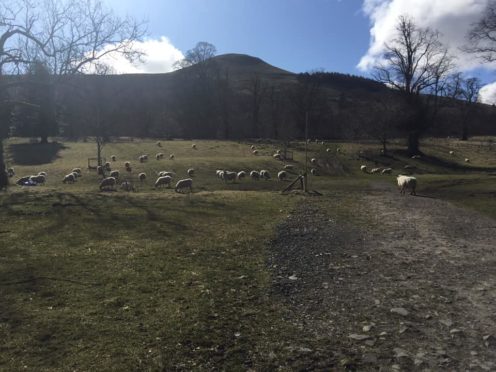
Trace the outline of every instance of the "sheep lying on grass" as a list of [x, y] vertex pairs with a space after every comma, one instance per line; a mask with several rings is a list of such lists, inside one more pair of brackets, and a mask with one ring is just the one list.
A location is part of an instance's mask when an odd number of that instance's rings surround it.
[[100, 185], [99, 187], [100, 191], [106, 190], [108, 189], [113, 190], [116, 185], [116, 178], [112, 177], [106, 177], [108, 178], [104, 178], [100, 183]]
[[63, 181], [61, 181], [65, 184], [66, 183], [72, 183], [76, 182], [76, 178], [73, 173], [68, 173], [70, 174], [65, 175]]
[[170, 185], [172, 178], [171, 176], [162, 176], [158, 177], [155, 183], [154, 187], [157, 188], [165, 185], [170, 186]]
[[400, 188], [400, 193], [404, 195], [406, 190], [409, 189], [411, 190], [410, 195], [416, 195], [416, 192], [417, 180], [415, 177], [402, 175], [398, 175], [397, 178], [398, 187]]
[[175, 192], [182, 192], [179, 190], [188, 189], [189, 189], [190, 192], [192, 192], [192, 186], [193, 180], [190, 178], [186, 179], [182, 179], [177, 182], [175, 188]]

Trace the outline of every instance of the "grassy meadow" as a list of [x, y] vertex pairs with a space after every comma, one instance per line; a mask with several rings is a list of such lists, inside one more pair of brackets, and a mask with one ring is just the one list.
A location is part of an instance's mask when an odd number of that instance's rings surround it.
[[[280, 191], [289, 183], [278, 181], [276, 176], [283, 164], [271, 156], [281, 145], [276, 143], [256, 143], [260, 155], [254, 156], [247, 142], [195, 141], [198, 150], [191, 149], [192, 141], [163, 141], [159, 148], [154, 139], [105, 144], [104, 156], [117, 155], [111, 167], [137, 185], [137, 192], [100, 192], [98, 188], [100, 177], [87, 167], [87, 158], [95, 156], [96, 146], [93, 142], [58, 142], [45, 145], [28, 143], [23, 139], [11, 139], [5, 143], [8, 165], [15, 167], [17, 177], [47, 171], [46, 185], [33, 187], [12, 186], [0, 196], [0, 370], [106, 370], [217, 369], [234, 370], [283, 368], [294, 369], [312, 364], [306, 359], [305, 348], [325, 350], [325, 344], [285, 320], [285, 308], [270, 297], [270, 274], [267, 264], [267, 248], [278, 224], [284, 220], [305, 197], [300, 194], [282, 195]], [[424, 157], [412, 160], [402, 152], [399, 142], [391, 144], [391, 154], [381, 154], [379, 145], [372, 143], [310, 143], [308, 156], [318, 158], [319, 176], [310, 176], [309, 189], [318, 190], [324, 207], [327, 199], [341, 195], [347, 204], [338, 213], [352, 222], [358, 207], [353, 201], [353, 194], [371, 191], [376, 183], [394, 186], [397, 173], [412, 173], [419, 178], [419, 195], [446, 199], [496, 218], [496, 175], [496, 146], [491, 147], [484, 137], [465, 142], [446, 139], [426, 139], [423, 144]], [[168, 188], [155, 189], [153, 185], [158, 171], [174, 171], [177, 175], [174, 180], [187, 177], [186, 169], [195, 168], [193, 195], [179, 194]], [[216, 177], [215, 169], [242, 171], [268, 169], [273, 179], [266, 181], [245, 180], [225, 183]], [[290, 179], [304, 169], [304, 143], [292, 144], [295, 170]], [[393, 175], [365, 174], [359, 170], [361, 164], [373, 167], [394, 167]], [[63, 176], [76, 167], [83, 168], [83, 176], [74, 184], [62, 184]], [[124, 161], [132, 162], [132, 174], [124, 171]], [[137, 179], [141, 171], [149, 176], [142, 185]], [[139, 164], [138, 156], [147, 153], [151, 159]], [[162, 151], [166, 158], [156, 161], [154, 155]], [[415, 166], [413, 170], [403, 171], [406, 164]]]

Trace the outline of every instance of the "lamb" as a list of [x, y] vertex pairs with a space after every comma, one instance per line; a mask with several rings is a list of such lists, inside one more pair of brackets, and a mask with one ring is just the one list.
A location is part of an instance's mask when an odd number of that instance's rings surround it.
[[170, 154], [169, 158], [170, 160], [174, 160], [175, 157], [174, 154]]
[[113, 190], [116, 184], [116, 178], [112, 177], [106, 177], [108, 178], [104, 178], [100, 183], [99, 189], [102, 191], [109, 188], [112, 190]]
[[242, 179], [246, 177], [246, 173], [245, 171], [241, 171], [237, 173], [237, 176], [238, 180]]
[[18, 185], [22, 185], [21, 186], [25, 184], [26, 182], [30, 181], [30, 176], [24, 176], [26, 177], [22, 177], [16, 181], [17, 186]]
[[196, 144], [192, 144], [192, 147], [191, 145], [192, 149], [196, 150], [197, 148]]
[[281, 172], [278, 172], [277, 176], [280, 181], [282, 181], [287, 178], [288, 175], [287, 172], [283, 171], [279, 171]]
[[282, 155], [281, 154], [277, 154], [277, 153], [273, 155], [274, 159], [282, 161], [283, 159]]
[[311, 161], [311, 163], [315, 165], [316, 163], [317, 165], [317, 159], [315, 158], [313, 158], [309, 161]]
[[110, 177], [113, 177], [117, 179], [119, 178], [119, 171], [117, 170], [115, 170], [110, 173]]
[[34, 176], [30, 176], [29, 179], [30, 181], [35, 183], [38, 184], [44, 184], [46, 180], [45, 176], [41, 175], [38, 175]]
[[10, 179], [12, 177], [16, 175], [15, 174], [14, 168], [8, 168], [7, 170], [7, 174]]
[[260, 177], [265, 179], [266, 180], [270, 179], [271, 178], [270, 173], [266, 170], [261, 170], [260, 173]]
[[230, 180], [234, 182], [235, 181], [237, 177], [237, 173], [236, 172], [228, 171], [224, 171], [222, 175], [222, 179], [226, 182]]
[[294, 168], [294, 166], [292, 165], [287, 164], [289, 165], [284, 165], [284, 169], [287, 170], [293, 170]]
[[416, 195], [416, 191], [417, 181], [415, 177], [402, 175], [398, 175], [397, 178], [398, 187], [400, 188], [400, 193], [404, 195], [406, 190], [409, 189], [411, 190], [410, 195]]
[[317, 176], [318, 176], [318, 172], [317, 169], [313, 168], [312, 168], [310, 172], [311, 172], [312, 175]]
[[138, 177], [141, 183], [142, 182], [146, 179], [146, 174], [144, 173], [139, 173]]
[[73, 173], [68, 173], [70, 174], [65, 175], [63, 181], [61, 181], [65, 184], [66, 183], [72, 183], [76, 182], [76, 178]]
[[253, 150], [252, 153], [254, 155], [258, 155], [258, 150]]
[[154, 186], [155, 188], [166, 185], [170, 186], [170, 183], [172, 179], [172, 177], [168, 176], [160, 176], [162, 177], [158, 177], [156, 181]]
[[367, 173], [367, 166], [365, 165], [361, 165], [360, 168], [361, 171], [365, 173]]
[[250, 172], [250, 177], [255, 180], [259, 180], [260, 178], [260, 173], [258, 171], [254, 171], [254, 170]]
[[116, 160], [116, 156], [115, 155], [111, 155], [111, 159], [114, 163]]
[[191, 177], [193, 177], [194, 173], [194, 169], [193, 168], [189, 168], [187, 171], [187, 174]]
[[192, 192], [192, 186], [193, 180], [190, 178], [186, 179], [182, 179], [180, 180], [176, 183], [175, 190], [176, 192], [180, 192], [179, 190], [185, 189], [189, 188], [190, 192]]
[[381, 174], [391, 174], [392, 170], [392, 168], [384, 168], [381, 172]]

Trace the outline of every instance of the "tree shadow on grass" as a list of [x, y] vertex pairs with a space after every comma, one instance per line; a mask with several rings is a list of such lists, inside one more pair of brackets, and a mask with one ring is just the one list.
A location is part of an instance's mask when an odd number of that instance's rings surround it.
[[50, 163], [59, 157], [59, 151], [68, 148], [61, 143], [55, 142], [45, 144], [37, 143], [32, 144], [28, 143], [14, 144], [9, 145], [9, 150], [12, 155], [12, 159], [15, 164], [24, 165], [36, 165]]

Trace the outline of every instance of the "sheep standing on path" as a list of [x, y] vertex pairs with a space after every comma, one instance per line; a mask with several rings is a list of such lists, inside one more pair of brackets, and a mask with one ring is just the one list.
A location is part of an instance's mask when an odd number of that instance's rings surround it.
[[113, 190], [116, 185], [116, 178], [112, 177], [106, 177], [108, 178], [104, 178], [100, 183], [99, 189], [102, 191], [105, 189], [111, 188], [109, 189], [112, 190]]
[[179, 180], [176, 184], [175, 189], [175, 192], [180, 192], [180, 190], [187, 189], [189, 189], [190, 193], [192, 192], [192, 186], [193, 180], [190, 178], [186, 179]]
[[400, 188], [400, 193], [404, 195], [406, 190], [409, 189], [411, 190], [410, 195], [416, 195], [416, 191], [417, 181], [415, 177], [402, 175], [398, 175], [397, 178], [398, 187]]

